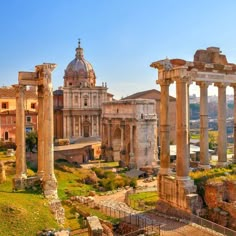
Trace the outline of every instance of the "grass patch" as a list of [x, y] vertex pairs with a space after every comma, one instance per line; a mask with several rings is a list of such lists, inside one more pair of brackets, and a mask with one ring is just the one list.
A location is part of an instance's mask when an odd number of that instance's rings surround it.
[[64, 164], [60, 165], [56, 165], [55, 173], [58, 183], [58, 195], [61, 200], [64, 200], [71, 196], [80, 195], [87, 196], [90, 191], [94, 191], [94, 190], [93, 186], [88, 184], [84, 184], [85, 181], [88, 176], [92, 175], [91, 170], [76, 168], [69, 164]]
[[155, 206], [158, 199], [158, 195], [157, 191], [153, 191], [155, 192], [143, 192], [132, 194], [129, 195], [130, 206], [135, 209], [138, 210], [144, 210], [146, 208], [150, 208]]
[[200, 134], [192, 133], [191, 132], [190, 137], [191, 139], [195, 139], [199, 140], [200, 138]]
[[39, 231], [48, 228], [53, 228], [57, 229], [59, 227], [49, 209], [47, 200], [45, 200], [41, 194], [23, 191], [16, 192], [12, 192], [12, 176], [8, 176], [7, 181], [0, 185], [0, 232], [0, 236], [10, 235], [19, 236], [17, 235], [28, 236], [35, 235]]

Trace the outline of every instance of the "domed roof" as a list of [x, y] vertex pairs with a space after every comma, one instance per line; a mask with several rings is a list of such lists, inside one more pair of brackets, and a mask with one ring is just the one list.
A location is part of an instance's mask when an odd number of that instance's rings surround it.
[[80, 47], [80, 42], [79, 40], [78, 47], [79, 48], [76, 48], [76, 56], [68, 65], [65, 71], [64, 82], [64, 86], [70, 86], [89, 87], [93, 87], [95, 86], [96, 78], [92, 65], [87, 61], [84, 58], [83, 52], [83, 48]]

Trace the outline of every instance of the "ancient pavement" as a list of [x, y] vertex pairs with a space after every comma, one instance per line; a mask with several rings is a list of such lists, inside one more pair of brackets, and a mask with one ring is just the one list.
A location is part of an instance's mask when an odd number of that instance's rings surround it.
[[[181, 222], [159, 216], [152, 213], [142, 213], [138, 212], [127, 206], [124, 202], [125, 196], [125, 192], [128, 190], [123, 190], [109, 195], [99, 196], [95, 196], [94, 198], [95, 202], [98, 202], [103, 205], [111, 207], [117, 210], [122, 210], [127, 212], [128, 213], [135, 213], [140, 214], [141, 218], [146, 219], [147, 223], [147, 224], [152, 222], [155, 224], [161, 224], [161, 236], [182, 236], [186, 235], [197, 236], [204, 236], [221, 235], [219, 234], [213, 234], [204, 229], [200, 227], [196, 227], [183, 222]], [[144, 186], [153, 187], [155, 184], [155, 182], [145, 183], [141, 180], [138, 181], [138, 186]]]

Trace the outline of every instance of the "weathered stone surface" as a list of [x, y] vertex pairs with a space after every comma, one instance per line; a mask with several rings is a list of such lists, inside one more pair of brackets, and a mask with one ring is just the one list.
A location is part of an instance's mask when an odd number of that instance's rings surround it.
[[214, 208], [218, 207], [220, 201], [221, 202], [223, 200], [223, 196], [225, 191], [225, 187], [222, 182], [221, 183], [209, 184], [205, 185], [205, 193], [204, 198], [206, 203], [209, 208]]
[[52, 200], [49, 203], [50, 208], [58, 223], [60, 224], [64, 224], [65, 217], [65, 213], [64, 208], [63, 208], [60, 200], [54, 200], [56, 199]]
[[138, 168], [149, 165], [156, 165], [158, 151], [157, 148], [157, 125], [156, 104], [155, 100], [147, 99], [126, 99], [128, 100], [113, 101], [104, 103], [102, 107], [103, 132], [102, 139], [102, 155], [104, 155], [106, 159], [112, 159], [115, 161], [120, 161], [123, 166], [134, 168]]
[[235, 193], [235, 189], [236, 185], [235, 181], [223, 181], [225, 182], [206, 184], [205, 189], [205, 201], [209, 209], [208, 214], [209, 219], [219, 224], [224, 226], [229, 227], [235, 230], [236, 228], [236, 214]]
[[89, 236], [102, 236], [103, 232], [103, 228], [97, 216], [90, 216], [86, 218], [88, 219], [87, 220], [89, 232]]
[[221, 48], [215, 47], [208, 47], [207, 50], [197, 50], [194, 56], [194, 62], [212, 63], [220, 65], [225, 65], [227, 64], [227, 60], [225, 55], [221, 54], [220, 49]]

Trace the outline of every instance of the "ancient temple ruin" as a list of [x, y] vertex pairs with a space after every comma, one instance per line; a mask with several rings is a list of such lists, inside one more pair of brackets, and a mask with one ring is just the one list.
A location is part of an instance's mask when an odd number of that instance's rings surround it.
[[[18, 84], [14, 86], [16, 90], [16, 143], [17, 147], [16, 152], [16, 174], [13, 180], [13, 189], [23, 189], [33, 182], [38, 180], [42, 181], [43, 192], [46, 197], [57, 197], [57, 182], [54, 173], [53, 137], [53, 90], [51, 76], [52, 72], [56, 66], [55, 64], [47, 63], [35, 66], [35, 72], [19, 72], [18, 80]], [[24, 97], [24, 93], [26, 89], [26, 86], [37, 86], [38, 102], [38, 168], [37, 177], [33, 178], [27, 178], [27, 173], [25, 143], [25, 118]]]
[[[210, 168], [208, 149], [208, 86], [211, 85], [218, 87], [218, 166], [223, 166], [227, 165], [227, 157], [226, 112], [226, 87], [231, 85], [234, 89], [234, 104], [236, 101], [236, 64], [228, 63], [226, 56], [222, 54], [219, 48], [215, 47], [210, 47], [205, 50], [197, 50], [192, 61], [187, 61], [180, 59], [165, 59], [151, 63], [151, 67], [158, 69], [158, 75], [157, 84], [160, 84], [161, 90], [160, 132], [160, 141], [161, 151], [159, 179], [159, 189], [160, 199], [165, 202], [189, 212], [193, 211], [193, 207], [198, 196], [195, 194], [196, 188], [189, 176], [189, 163], [190, 159], [189, 152], [189, 85], [194, 81], [200, 88], [200, 167], [205, 169]], [[177, 146], [176, 169], [176, 175], [172, 175], [170, 167], [169, 112], [169, 87], [171, 83], [176, 83], [176, 134]], [[236, 153], [236, 108], [234, 111], [234, 153]], [[234, 155], [233, 162], [236, 163], [236, 155]]]

